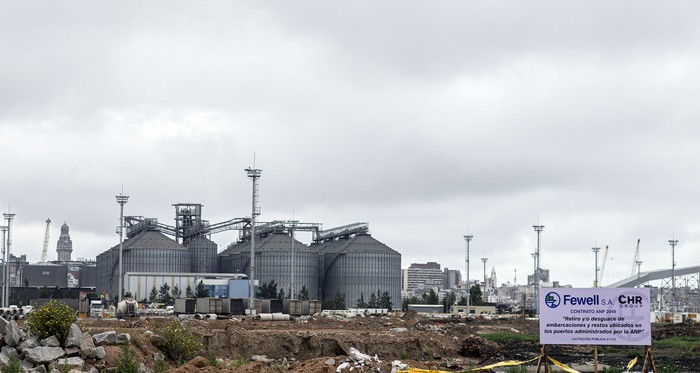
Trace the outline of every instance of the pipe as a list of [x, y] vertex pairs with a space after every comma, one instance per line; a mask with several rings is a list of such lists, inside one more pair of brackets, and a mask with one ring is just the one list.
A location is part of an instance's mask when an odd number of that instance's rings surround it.
[[259, 314], [255, 316], [255, 320], [272, 321], [289, 321], [290, 319], [290, 315], [288, 314], [274, 313], [267, 313], [263, 314]]

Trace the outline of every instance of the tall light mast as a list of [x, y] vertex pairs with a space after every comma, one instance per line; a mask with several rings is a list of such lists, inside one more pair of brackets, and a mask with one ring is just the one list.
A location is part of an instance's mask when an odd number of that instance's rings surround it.
[[470, 270], [469, 266], [470, 242], [473, 238], [473, 235], [469, 234], [464, 236], [466, 243], [466, 257], [465, 261], [466, 271], [466, 278], [465, 285], [467, 289], [466, 310], [465, 316], [469, 316], [470, 312], [470, 289], [469, 282]]
[[6, 257], [7, 258], [5, 276], [5, 307], [9, 306], [9, 292], [10, 288], [9, 284], [10, 274], [9, 263], [9, 259], [11, 255], [12, 233], [12, 221], [15, 215], [14, 213], [4, 213], [3, 215], [7, 222], [7, 236], [6, 240], [7, 244]]
[[671, 301], [672, 312], [676, 312], [676, 297], [675, 274], [675, 268], [676, 264], [675, 259], [675, 248], [679, 241], [674, 239], [667, 241], [670, 243], [672, 250], [672, 267], [671, 271], [672, 281], [672, 303]]
[[536, 266], [535, 271], [535, 313], [539, 315], [539, 302], [540, 280], [540, 236], [542, 231], [544, 227], [543, 225], [532, 225], [537, 235], [537, 243], [535, 257]]
[[262, 170], [254, 168], [245, 169], [248, 177], [252, 179], [252, 203], [251, 226], [251, 236], [250, 259], [250, 268], [249, 291], [250, 300], [249, 305], [251, 316], [254, 312], [255, 308], [255, 232], [256, 216], [260, 215], [260, 209], [258, 206], [259, 199], [258, 192], [258, 179], [260, 178]]
[[6, 253], [6, 233], [9, 227], [2, 225], [4, 226], [0, 226], [0, 230], [2, 233], [2, 259], [4, 266], [2, 274], [2, 298], [0, 299], [0, 303], [3, 307], [7, 307], [7, 293], [6, 291], [8, 267], [9, 266]]
[[487, 285], [486, 265], [488, 258], [484, 257], [482, 257], [481, 260], [483, 262], [484, 274], [484, 296], [485, 294], [485, 293]]
[[123, 300], [123, 239], [124, 217], [123, 211], [124, 209], [124, 205], [128, 202], [129, 196], [124, 196], [121, 192], [120, 195], [116, 196], [116, 200], [120, 207], [120, 216], [119, 237], [119, 268], [118, 277], [119, 275], [118, 284], [119, 288], [117, 292], [119, 301]]
[[599, 270], [598, 263], [598, 254], [601, 249], [600, 247], [593, 247], [592, 250], [595, 254], [595, 274], [594, 287], [597, 288], [598, 286], [598, 274]]

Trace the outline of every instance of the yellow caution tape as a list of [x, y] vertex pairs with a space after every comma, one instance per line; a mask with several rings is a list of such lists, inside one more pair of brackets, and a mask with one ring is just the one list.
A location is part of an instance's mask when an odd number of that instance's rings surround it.
[[558, 367], [562, 369], [567, 372], [572, 373], [581, 373], [578, 371], [573, 369], [566, 365], [565, 365], [553, 358], [548, 356], [548, 359]]
[[[473, 371], [488, 370], [492, 369], [496, 367], [507, 366], [513, 366], [520, 365], [532, 362], [541, 358], [543, 356], [541, 355], [526, 361], [514, 361], [516, 360], [505, 361], [481, 367], [463, 371], [464, 372]], [[397, 372], [398, 373], [450, 373], [450, 372], [435, 370], [429, 370], [414, 368], [408, 368]], [[577, 373], [579, 372], [573, 371], [573, 373]]]
[[636, 357], [628, 363], [626, 367], [626, 371], [629, 372], [632, 367], [637, 363], [638, 357]]

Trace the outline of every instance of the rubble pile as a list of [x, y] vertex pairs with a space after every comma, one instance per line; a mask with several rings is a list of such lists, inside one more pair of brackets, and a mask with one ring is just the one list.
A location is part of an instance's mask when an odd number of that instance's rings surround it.
[[[96, 373], [106, 368], [104, 359], [108, 355], [105, 346], [130, 344], [131, 338], [128, 333], [117, 334], [116, 331], [109, 331], [92, 335], [82, 332], [78, 325], [72, 324], [64, 341], [59, 341], [55, 335], [41, 340], [38, 336], [27, 335], [15, 320], [8, 321], [0, 316], [0, 367], [4, 368], [10, 364], [13, 358], [17, 360], [27, 373], [46, 373], [54, 371], [63, 372], [67, 367], [72, 371], [82, 371], [86, 370], [92, 373]], [[142, 364], [141, 371], [146, 372], [146, 367]]]

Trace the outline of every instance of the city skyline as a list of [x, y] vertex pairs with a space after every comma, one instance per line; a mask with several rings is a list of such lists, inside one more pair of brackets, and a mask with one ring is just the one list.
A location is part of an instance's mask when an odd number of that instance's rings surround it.
[[[330, 3], [304, 1], [289, 3], [235, 3], [127, 2], [118, 4], [34, 3], [7, 1], [0, 17], [3, 57], [0, 68], [0, 145], [4, 151], [0, 179], [0, 212], [14, 212], [12, 250], [36, 262], [41, 256], [46, 218], [52, 219], [51, 242], [58, 240], [58, 221], [70, 224], [74, 258], [91, 258], [118, 243], [119, 207], [113, 198], [122, 192], [130, 198], [123, 211], [173, 224], [172, 203], [201, 202], [206, 220], [217, 222], [251, 215], [251, 183], [244, 170], [249, 167], [260, 168], [260, 221], [296, 220], [333, 226], [368, 221], [373, 237], [402, 254], [403, 263], [436, 261], [465, 273], [465, 235], [471, 234], [471, 279], [482, 276], [481, 256], [505, 274], [516, 269], [519, 277], [532, 273], [536, 238], [532, 225], [543, 225], [540, 262], [559, 282], [579, 287], [592, 286], [595, 276], [593, 248], [610, 246], [604, 284], [628, 277], [639, 238], [641, 271], [672, 267], [670, 240], [679, 240], [674, 253], [678, 268], [700, 263], [700, 222], [692, 203], [700, 198], [700, 176], [695, 160], [700, 154], [700, 97], [696, 91], [700, 81], [700, 4], [580, 2], [476, 2], [435, 4], [422, 2]], [[234, 231], [213, 236], [221, 251], [237, 237]]]

